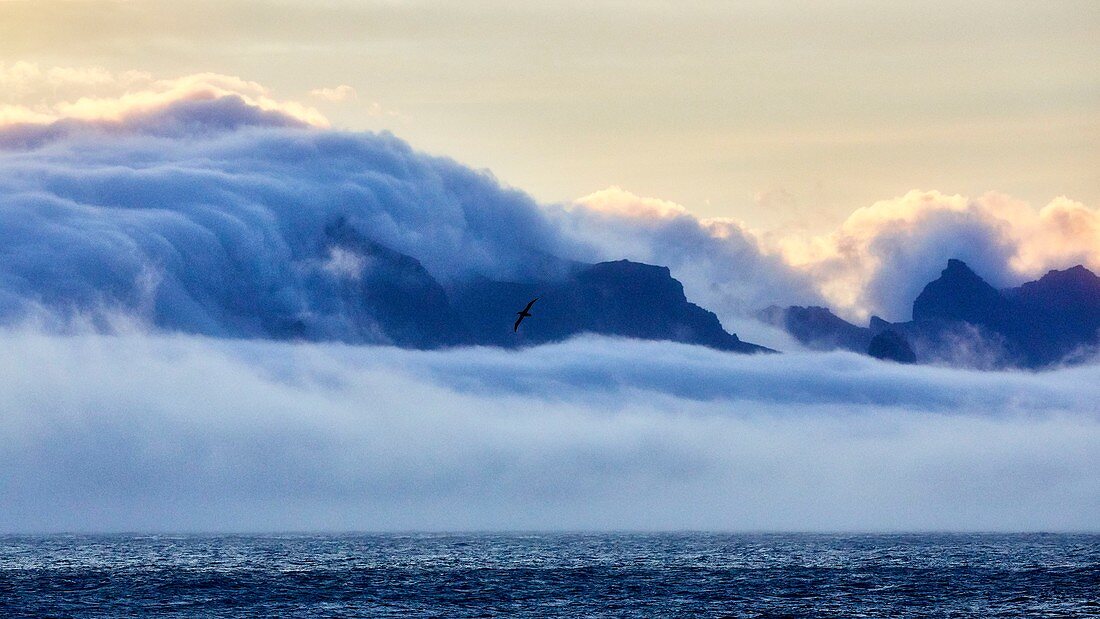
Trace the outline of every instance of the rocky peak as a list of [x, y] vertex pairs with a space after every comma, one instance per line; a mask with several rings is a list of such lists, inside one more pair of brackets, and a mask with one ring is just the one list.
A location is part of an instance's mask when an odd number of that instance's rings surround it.
[[1004, 300], [999, 292], [971, 270], [962, 260], [950, 259], [940, 277], [926, 285], [913, 304], [913, 319], [917, 321], [931, 320], [962, 321], [978, 325], [989, 325], [998, 322], [1004, 311]]

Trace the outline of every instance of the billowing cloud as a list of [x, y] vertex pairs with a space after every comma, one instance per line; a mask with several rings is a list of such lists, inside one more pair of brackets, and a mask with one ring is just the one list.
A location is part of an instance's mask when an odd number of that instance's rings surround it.
[[903, 196], [856, 210], [834, 233], [809, 238], [779, 235], [775, 244], [789, 263], [811, 274], [831, 303], [857, 317], [877, 313], [891, 320], [909, 320], [912, 302], [926, 283], [936, 278], [949, 258], [960, 258], [994, 286], [1006, 287], [1039, 277], [1049, 269], [1062, 269], [1081, 264], [1100, 273], [1100, 210], [1062, 197], [1038, 211], [1027, 204], [993, 192], [975, 199], [931, 191], [912, 191]]
[[274, 101], [264, 86], [229, 76], [208, 73], [161, 81], [140, 73], [115, 74], [99, 69], [42, 68], [23, 63], [5, 66], [0, 78], [19, 94], [49, 83], [92, 89], [127, 87], [122, 94], [85, 96], [39, 108], [9, 104], [7, 114], [40, 115], [41, 123], [0, 127], [0, 207], [0, 234], [9, 240], [4, 250], [13, 258], [0, 266], [0, 318], [50, 315], [95, 322], [122, 313], [159, 326], [211, 334], [265, 335], [308, 324], [319, 336], [352, 339], [346, 303], [331, 300], [367, 266], [364, 256], [325, 239], [332, 225], [345, 221], [363, 237], [418, 259], [431, 274], [446, 283], [479, 276], [503, 279], [550, 276], [570, 260], [594, 261], [625, 258], [669, 266], [692, 300], [718, 313], [728, 328], [787, 351], [791, 340], [745, 319], [767, 305], [828, 304], [855, 321], [876, 313], [890, 320], [908, 320], [911, 302], [950, 258], [961, 258], [994, 285], [1006, 286], [1078, 263], [1100, 271], [1100, 211], [1062, 197], [1040, 210], [993, 192], [975, 199], [921, 190], [858, 209], [833, 232], [812, 237], [785, 231], [760, 232], [734, 220], [696, 217], [684, 206], [611, 186], [564, 205], [540, 205], [521, 192], [500, 185], [488, 173], [416, 152], [393, 136], [318, 130], [323, 121], [299, 103]]
[[[211, 100], [229, 96], [238, 97], [248, 105], [267, 112], [278, 112], [304, 123], [321, 127], [329, 126], [328, 120], [318, 110], [294, 101], [276, 99], [264, 85], [233, 76], [207, 72], [189, 75], [173, 79], [155, 79], [148, 73], [131, 71], [116, 74], [99, 67], [56, 67], [42, 68], [34, 63], [19, 62], [9, 65], [0, 65], [0, 88], [6, 89], [5, 97], [0, 100], [0, 126], [24, 123], [46, 124], [62, 120], [120, 121], [132, 115], [145, 114], [162, 109], [176, 101]], [[342, 85], [332, 93], [349, 95]]]
[[285, 336], [303, 325], [315, 338], [378, 339], [376, 329], [363, 333], [342, 293], [370, 268], [370, 260], [331, 237], [331, 226], [343, 221], [363, 237], [418, 259], [432, 275], [447, 284], [478, 276], [509, 280], [553, 276], [571, 260], [593, 261], [626, 258], [670, 266], [693, 300], [720, 313], [728, 328], [751, 332], [765, 343], [789, 348], [789, 340], [759, 324], [737, 322], [760, 306], [817, 300], [811, 284], [774, 257], [764, 256], [752, 235], [734, 221], [699, 221], [675, 203], [640, 198], [620, 189], [605, 190], [567, 207], [541, 207], [523, 193], [499, 185], [489, 174], [416, 152], [392, 136], [317, 130], [279, 111], [264, 109], [235, 94], [174, 101], [142, 111], [131, 109], [121, 121], [71, 119], [42, 126], [14, 126], [1, 130], [0, 173], [0, 234], [10, 239], [3, 250], [13, 258], [0, 267], [0, 318], [65, 325], [91, 323], [110, 328], [120, 314], [148, 325], [214, 335]]
[[594, 248], [596, 260], [624, 258], [669, 266], [675, 276], [683, 282], [689, 297], [717, 312], [726, 323], [772, 304], [820, 303], [820, 298], [811, 281], [787, 265], [777, 256], [768, 256], [755, 235], [739, 222], [725, 219], [698, 219], [682, 206], [673, 202], [638, 196], [618, 187], [612, 187], [580, 198], [575, 203], [551, 210], [564, 233]]
[[212, 99], [183, 100], [115, 122], [72, 120], [42, 127], [15, 126], [0, 131], [0, 187], [0, 317], [9, 320], [53, 314], [55, 320], [102, 321], [121, 313], [160, 327], [210, 334], [261, 337], [305, 328], [321, 338], [360, 339], [345, 290], [356, 265], [368, 262], [347, 247], [349, 234], [417, 258], [432, 275], [445, 282], [475, 276], [511, 279], [546, 275], [556, 258], [572, 258], [576, 252], [527, 195], [500, 186], [488, 173], [472, 170], [449, 160], [418, 153], [393, 136], [326, 131], [311, 128], [280, 112], [265, 110], [234, 94]]
[[1007, 287], [1038, 278], [1050, 269], [1065, 269], [1080, 263], [1100, 273], [1100, 210], [1061, 196], [1040, 210], [1001, 194], [989, 193], [975, 199], [932, 191], [915, 191], [856, 210], [831, 233], [812, 235], [781, 230], [767, 232], [749, 229], [739, 221], [695, 217], [684, 206], [654, 198], [639, 197], [615, 186], [583, 197], [567, 208], [566, 229], [605, 252], [672, 265], [693, 295], [736, 317], [771, 304], [827, 304], [856, 320], [865, 320], [873, 313], [891, 320], [909, 320], [912, 302], [927, 283], [937, 277], [949, 258], [961, 258], [994, 286]]
[[4, 381], [0, 381], [0, 531], [147, 530], [670, 529], [775, 530], [1095, 530], [1100, 524], [1100, 418], [1094, 404], [1100, 397], [1100, 365], [1026, 375], [902, 367], [844, 353], [746, 357], [675, 344], [586, 339], [516, 352], [475, 348], [431, 353], [386, 348], [131, 335], [55, 337], [31, 331], [0, 331]]
[[[322, 339], [382, 341], [350, 324], [348, 287], [377, 268], [367, 240], [414, 257], [444, 283], [482, 276], [505, 280], [550, 276], [569, 261], [627, 257], [671, 266], [693, 299], [734, 317], [765, 304], [835, 298], [834, 282], [856, 282], [849, 307], [885, 308], [925, 275], [913, 266], [961, 256], [997, 283], [1062, 259], [1095, 260], [1096, 210], [1062, 199], [1039, 211], [993, 194], [976, 200], [918, 192], [859, 211], [833, 235], [786, 245], [733, 221], [697, 218], [678, 205], [611, 189], [563, 206], [542, 206], [484, 172], [417, 152], [394, 136], [324, 130], [280, 107], [264, 107], [250, 84], [211, 76], [191, 81], [207, 94], [133, 98], [114, 116], [96, 102], [44, 110], [62, 121], [0, 127], [0, 319], [0, 497], [0, 530], [575, 529], [1096, 529], [1099, 523], [1100, 364], [1029, 374], [898, 366], [844, 353], [741, 356], [676, 344], [588, 338], [518, 352], [477, 348], [420, 353], [386, 347], [271, 342], [303, 325]], [[96, 76], [59, 75], [58, 79], [96, 81]]]
[[1062, 196], [1056, 199], [1041, 209], [1036, 217], [1029, 211], [1023, 211], [1020, 218], [1024, 221], [1017, 234], [1018, 250], [1013, 259], [1012, 265], [1015, 270], [1030, 276], [1061, 265], [1083, 264], [1095, 271], [1100, 271], [1100, 210]]

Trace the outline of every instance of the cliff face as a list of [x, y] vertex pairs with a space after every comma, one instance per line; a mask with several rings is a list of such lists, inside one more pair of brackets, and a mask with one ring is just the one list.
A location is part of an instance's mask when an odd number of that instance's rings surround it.
[[[736, 335], [725, 332], [715, 314], [687, 301], [681, 282], [672, 277], [668, 268], [621, 260], [577, 267], [574, 272], [560, 280], [522, 283], [497, 282], [484, 280], [458, 288], [454, 298], [459, 314], [470, 329], [476, 342], [504, 346], [515, 346], [556, 341], [581, 333], [589, 333], [698, 344], [736, 352], [761, 352], [768, 349], [740, 341]], [[518, 333], [512, 331], [513, 314], [535, 296], [540, 298], [531, 311], [533, 316], [522, 324]]]
[[979, 367], [1013, 367], [1040, 368], [1075, 360], [1100, 346], [1100, 278], [1082, 266], [1051, 271], [1038, 280], [1002, 291], [993, 288], [960, 260], [950, 260], [938, 279], [926, 285], [913, 304], [913, 321], [890, 323], [875, 317], [866, 329], [841, 320], [825, 308], [770, 308], [762, 316], [770, 322], [784, 328], [801, 342], [821, 348], [824, 342], [833, 347], [868, 353], [871, 339], [889, 330], [914, 349], [916, 361], [946, 361]]
[[329, 275], [338, 283], [327, 298], [339, 307], [325, 314], [337, 316], [351, 324], [341, 331], [348, 333], [348, 341], [382, 341], [409, 348], [433, 348], [473, 342], [470, 332], [457, 315], [442, 285], [415, 259], [363, 237], [339, 222], [326, 231], [330, 247]]
[[1087, 348], [1100, 345], [1100, 278], [1081, 265], [1062, 271], [1051, 271], [1038, 280], [1005, 292], [1014, 319], [1006, 325], [1006, 331], [1014, 337], [1028, 342], [1026, 352], [1034, 363], [1052, 363]]
[[1015, 365], [1036, 368], [1058, 363], [1085, 349], [1098, 346], [1100, 334], [1100, 278], [1080, 265], [1064, 270], [1052, 270], [1038, 280], [1001, 291], [992, 288], [960, 261], [952, 260], [939, 279], [929, 284], [914, 303], [913, 316], [915, 323], [938, 321], [943, 322], [964, 322], [999, 340], [1008, 356], [1015, 359]]
[[[330, 287], [326, 307], [315, 308], [318, 316], [338, 317], [346, 323], [339, 330], [349, 342], [386, 342], [408, 348], [434, 348], [458, 345], [522, 346], [558, 341], [583, 333], [691, 343], [734, 352], [759, 352], [768, 350], [742, 341], [724, 330], [715, 314], [687, 301], [683, 287], [667, 268], [622, 260], [595, 264], [575, 264], [557, 279], [541, 281], [503, 282], [484, 279], [455, 284], [447, 291], [417, 260], [365, 238], [340, 221], [325, 230], [331, 258], [317, 284]], [[319, 339], [308, 321], [290, 321], [270, 331], [273, 336]], [[514, 314], [536, 296], [540, 298], [518, 332], [513, 332]]]

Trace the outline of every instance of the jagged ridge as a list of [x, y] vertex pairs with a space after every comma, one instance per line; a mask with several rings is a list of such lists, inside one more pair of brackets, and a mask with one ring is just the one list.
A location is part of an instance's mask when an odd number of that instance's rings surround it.
[[769, 308], [761, 313], [761, 318], [786, 330], [803, 344], [820, 349], [840, 348], [868, 354], [872, 338], [889, 331], [902, 339], [893, 346], [912, 345], [917, 361], [952, 361], [974, 366], [1040, 368], [1078, 360], [1100, 345], [1100, 278], [1081, 265], [1064, 270], [1052, 270], [1038, 280], [1005, 290], [992, 287], [960, 260], [951, 259], [939, 278], [927, 284], [913, 304], [913, 318], [910, 322], [892, 323], [873, 316], [868, 327], [858, 327], [836, 316], [828, 308], [814, 307]]

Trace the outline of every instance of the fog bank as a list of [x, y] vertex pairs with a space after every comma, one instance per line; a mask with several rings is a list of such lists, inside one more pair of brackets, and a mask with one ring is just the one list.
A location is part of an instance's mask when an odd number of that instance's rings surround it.
[[481, 349], [418, 352], [387, 348], [133, 335], [56, 337], [28, 329], [1, 332], [0, 391], [0, 531], [455, 530], [488, 529], [947, 530], [1100, 530], [1100, 410], [1100, 365], [1091, 365], [1037, 374], [903, 367], [843, 353], [741, 356], [681, 345], [592, 338], [517, 352]]

